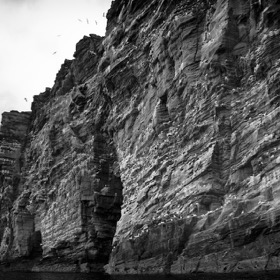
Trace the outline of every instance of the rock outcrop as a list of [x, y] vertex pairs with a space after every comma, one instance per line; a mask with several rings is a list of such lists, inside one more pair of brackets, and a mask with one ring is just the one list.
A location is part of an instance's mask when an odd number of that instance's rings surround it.
[[66, 60], [58, 74], [54, 86], [34, 98], [31, 115], [25, 114], [20, 136], [2, 127], [2, 135], [9, 135], [11, 144], [17, 141], [16, 160], [9, 162], [9, 175], [2, 167], [1, 238], [1, 258], [6, 261], [24, 256], [41, 256], [41, 262], [35, 269], [88, 271], [105, 269], [110, 273], [179, 273], [202, 272], [241, 272], [279, 269], [280, 200], [278, 187], [280, 179], [280, 162], [278, 122], [280, 111], [279, 91], [280, 51], [279, 42], [280, 26], [279, 13], [280, 5], [278, 0], [223, 0], [179, 1], [155, 0], [149, 1], [115, 0], [107, 14], [108, 23], [105, 38], [91, 35], [78, 42], [73, 61]]
[[25, 235], [32, 235], [33, 231], [32, 216], [24, 211], [15, 216], [12, 210], [13, 207], [20, 207], [21, 202], [24, 200], [24, 194], [21, 201], [16, 198], [21, 195], [23, 190], [20, 183], [22, 179], [21, 169], [23, 168], [23, 161], [22, 154], [26, 146], [26, 139], [30, 124], [30, 112], [24, 112], [20, 113], [16, 111], [12, 111], [9, 113], [2, 113], [2, 124], [0, 127], [0, 186], [1, 190], [0, 201], [0, 226], [0, 232], [1, 240], [0, 255], [2, 260], [4, 260], [19, 256], [25, 255], [30, 253], [30, 248], [25, 237]]

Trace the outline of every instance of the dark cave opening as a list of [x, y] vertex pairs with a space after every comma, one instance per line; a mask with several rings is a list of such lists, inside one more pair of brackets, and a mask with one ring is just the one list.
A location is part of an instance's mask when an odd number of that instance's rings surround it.
[[41, 231], [39, 230], [37, 231], [35, 231], [31, 237], [31, 241], [30, 243], [32, 247], [30, 253], [30, 257], [32, 258], [36, 258], [41, 257], [43, 252], [42, 245], [42, 238]]
[[112, 244], [116, 229], [117, 223], [121, 216], [121, 208], [123, 201], [123, 188], [118, 163], [117, 152], [113, 141], [109, 134], [103, 134], [99, 133], [94, 136], [93, 150], [94, 156], [91, 165], [95, 180], [93, 184], [91, 181], [90, 170], [88, 175], [84, 174], [81, 180], [82, 185], [81, 212], [82, 232], [84, 233], [87, 245], [83, 257], [80, 259], [81, 263], [86, 263], [94, 271], [98, 267], [102, 267], [108, 263], [112, 248]]

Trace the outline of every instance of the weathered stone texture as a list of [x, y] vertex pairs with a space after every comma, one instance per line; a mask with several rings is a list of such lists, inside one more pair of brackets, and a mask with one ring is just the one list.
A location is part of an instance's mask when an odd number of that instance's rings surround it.
[[17, 201], [16, 200], [17, 196], [22, 192], [22, 188], [20, 188], [20, 182], [21, 178], [20, 173], [23, 162], [22, 157], [22, 151], [26, 144], [26, 137], [28, 132], [30, 121], [30, 112], [24, 112], [10, 111], [12, 112], [2, 114], [2, 120], [0, 130], [0, 187], [1, 191], [0, 200], [0, 231], [1, 241], [0, 252], [1, 260], [5, 260], [11, 257], [24, 256], [30, 253], [30, 247], [27, 243], [28, 239], [32, 233], [33, 229], [33, 220], [29, 213], [19, 213], [15, 210], [22, 206], [21, 205], [24, 194], [21, 195], [22, 199]]
[[[48, 260], [67, 262], [72, 269], [85, 271], [94, 270], [100, 270], [107, 261], [111, 248], [111, 243], [115, 230], [115, 225], [120, 216], [120, 206], [122, 194], [122, 186], [119, 176], [118, 170], [113, 166], [117, 165], [116, 152], [111, 137], [108, 132], [98, 130], [102, 126], [103, 118], [96, 119], [97, 110], [106, 115], [106, 99], [102, 96], [100, 77], [96, 75], [90, 81], [87, 77], [96, 74], [97, 64], [96, 60], [100, 52], [102, 38], [97, 36], [86, 37], [78, 43], [74, 61], [65, 61], [57, 77], [54, 87], [34, 99], [33, 107], [33, 121], [31, 126], [30, 141], [26, 155], [29, 175], [25, 185], [31, 192], [28, 208], [34, 215], [34, 229], [42, 234], [43, 261]], [[90, 84], [96, 84], [99, 86], [93, 88]]]
[[[129, 44], [133, 45], [133, 51], [129, 58], [131, 62], [114, 72], [110, 69], [104, 70], [113, 95], [127, 99], [119, 104], [113, 100], [112, 120], [120, 124], [114, 138], [117, 143], [124, 197], [121, 216], [114, 239], [114, 245], [107, 271], [114, 273], [156, 273], [161, 272], [184, 273], [200, 271], [211, 272], [247, 271], [271, 269], [277, 269], [278, 209], [277, 197], [278, 167], [277, 161], [278, 125], [277, 79], [279, 54], [278, 37], [279, 23], [276, 16], [278, 9], [277, 1], [180, 1], [175, 3], [166, 1], [152, 1], [141, 6], [134, 1], [118, 1], [119, 12], [110, 12], [119, 29], [121, 25], [124, 31], [123, 38], [115, 53], [122, 52]], [[131, 97], [126, 95], [125, 84], [130, 74], [134, 72], [138, 87], [134, 89]], [[124, 121], [117, 119], [115, 114], [126, 117]], [[133, 69], [126, 74], [126, 80], [122, 77], [129, 67]], [[121, 78], [121, 88], [114, 86], [119, 84]], [[266, 14], [270, 11], [269, 20]]]
[[[3, 213], [7, 227], [1, 234], [1, 261], [11, 261], [18, 257], [37, 257], [41, 255], [41, 264], [33, 270], [46, 269], [50, 270], [55, 269], [57, 263], [68, 264], [62, 269], [69, 271], [79, 271], [102, 270], [108, 259], [111, 249], [111, 242], [115, 232], [116, 221], [120, 218], [120, 207], [122, 200], [122, 185], [119, 173], [116, 151], [110, 133], [100, 130], [106, 120], [102, 118], [108, 113], [109, 108], [102, 90], [102, 77], [96, 74], [99, 60], [102, 53], [101, 37], [93, 35], [83, 38], [77, 45], [74, 61], [66, 60], [58, 74], [53, 89], [47, 88], [45, 92], [34, 97], [28, 135], [24, 134], [24, 130], [10, 121], [1, 129], [15, 142], [19, 136], [24, 140], [25, 146], [23, 152], [19, 144], [17, 152], [22, 161], [22, 165], [18, 167], [14, 161], [9, 164], [11, 172], [17, 171], [20, 178], [19, 184], [11, 186], [14, 196], [7, 211]], [[6, 119], [6, 114], [3, 114], [3, 123]], [[10, 120], [14, 116], [10, 113]], [[7, 172], [3, 169], [2, 173]]]
[[2, 212], [1, 252], [12, 252], [6, 258], [42, 255], [41, 267], [59, 270], [100, 270], [107, 262], [106, 271], [110, 273], [158, 273], [229, 272], [271, 270], [279, 268], [279, 151], [279, 73], [280, 67], [278, 1], [229, 0], [179, 1], [155, 0], [149, 1], [115, 0], [107, 14], [108, 24], [105, 38], [91, 35], [78, 42], [73, 61], [66, 60], [58, 73], [54, 86], [34, 98], [28, 135], [23, 125], [23, 138], [27, 141], [21, 154], [22, 163], [18, 165], [11, 161], [12, 171], [20, 174], [20, 181], [3, 190], [5, 199], [14, 195]]

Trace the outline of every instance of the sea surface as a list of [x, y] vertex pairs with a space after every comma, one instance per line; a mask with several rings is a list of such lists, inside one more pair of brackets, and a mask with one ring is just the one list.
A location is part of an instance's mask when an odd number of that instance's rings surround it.
[[0, 272], [0, 280], [252, 280], [269, 280], [271, 279], [276, 280], [280, 280], [280, 272], [261, 273], [247, 274], [225, 274], [221, 275], [211, 274], [204, 274], [184, 276], [172, 276], [150, 275], [146, 275], [136, 276], [138, 275], [122, 276], [120, 275], [112, 276], [101, 274], [93, 274], [71, 273], [38, 273], [16, 272]]

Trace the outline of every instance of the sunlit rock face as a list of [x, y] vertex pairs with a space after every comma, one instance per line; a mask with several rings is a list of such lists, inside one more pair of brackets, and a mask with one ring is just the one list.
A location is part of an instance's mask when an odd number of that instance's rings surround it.
[[[103, 75], [97, 71], [99, 61], [103, 54], [102, 37], [92, 35], [83, 39], [77, 44], [74, 61], [66, 60], [58, 73], [53, 87], [34, 97], [27, 135], [21, 126], [14, 127], [12, 113], [4, 113], [2, 130], [5, 137], [10, 137], [7, 141], [17, 141], [17, 135], [14, 131], [24, 132], [17, 134], [24, 139], [25, 146], [18, 144], [16, 152], [21, 161], [21, 165], [17, 162], [10, 162], [10, 169], [19, 176], [18, 184], [11, 185], [13, 189], [13, 200], [2, 212], [2, 223], [6, 225], [1, 232], [1, 260], [7, 263], [19, 257], [26, 257], [40, 261], [32, 270], [69, 271], [100, 271], [107, 262], [112, 246], [112, 239], [114, 235], [117, 221], [120, 217], [120, 208], [122, 201], [122, 186], [117, 158], [117, 153], [112, 136], [106, 129], [105, 122], [110, 110], [106, 95], [103, 89]], [[6, 182], [9, 178], [3, 165], [1, 178]], [[3, 185], [3, 202], [6, 197], [7, 188]], [[1, 149], [5, 149], [5, 142], [1, 142]], [[12, 120], [7, 123], [7, 116]], [[9, 160], [3, 158], [4, 163]]]
[[112, 100], [111, 117], [123, 186], [123, 201], [121, 218], [118, 222], [109, 264], [106, 268], [110, 273], [169, 273], [250, 271], [279, 268], [278, 246], [279, 232], [279, 164], [280, 160], [279, 143], [279, 73], [280, 61], [278, 1], [220, 1], [115, 1], [109, 14], [108, 35], [104, 42], [105, 54], [113, 53], [116, 58], [105, 70], [105, 82]]
[[30, 112], [24, 112], [20, 113], [16, 111], [10, 111], [12, 112], [2, 114], [2, 120], [0, 128], [0, 204], [0, 231], [1, 241], [0, 252], [1, 260], [5, 260], [11, 258], [29, 255], [31, 247], [26, 240], [32, 235], [33, 229], [33, 219], [31, 215], [25, 211], [17, 212], [24, 200], [24, 194], [20, 200], [16, 201], [17, 196], [22, 192], [22, 188], [20, 187], [22, 162], [22, 151], [26, 145], [26, 135], [27, 135], [30, 123]]
[[122, 185], [119, 172], [116, 150], [110, 133], [102, 128], [110, 108], [102, 89], [102, 76], [97, 72], [98, 62], [102, 55], [102, 38], [94, 35], [84, 38], [78, 43], [73, 61], [65, 61], [57, 75], [54, 87], [35, 97], [32, 106], [32, 119], [31, 130], [28, 136], [30, 140], [25, 152], [26, 164], [28, 175], [24, 185], [30, 192], [27, 208], [34, 217], [34, 231], [41, 233], [42, 262], [48, 269], [52, 270], [54, 266], [53, 262], [57, 262], [57, 270], [61, 270], [60, 263], [67, 263], [63, 270], [79, 271], [102, 270], [108, 259], [115, 230], [116, 222], [120, 217], [120, 206], [122, 199]]
[[[278, 187], [280, 179], [279, 125], [280, 103], [279, 92], [280, 46], [279, 1], [220, 0], [216, 1], [115, 0], [107, 14], [108, 23], [105, 38], [91, 35], [82, 39], [77, 45], [73, 60], [66, 60], [58, 73], [54, 86], [34, 98], [31, 115], [26, 114], [20, 140], [11, 134], [11, 142], [18, 141], [16, 160], [9, 158], [9, 175], [2, 167], [1, 184], [1, 260], [9, 261], [18, 257], [40, 258], [40, 263], [32, 270], [89, 271], [104, 270], [110, 273], [178, 273], [201, 272], [236, 272], [279, 269], [279, 258], [280, 200]], [[14, 182], [10, 174], [15, 174], [18, 179]]]

